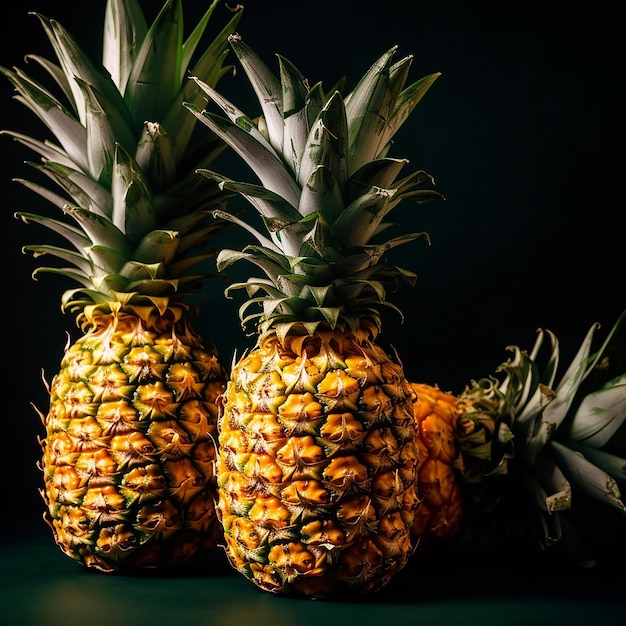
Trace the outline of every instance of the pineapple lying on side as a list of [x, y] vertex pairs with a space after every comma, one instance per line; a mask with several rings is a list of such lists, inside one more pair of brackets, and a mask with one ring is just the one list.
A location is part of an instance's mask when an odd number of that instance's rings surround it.
[[414, 518], [413, 533], [416, 542], [423, 548], [425, 544], [436, 545], [448, 542], [459, 533], [464, 522], [464, 508], [462, 482], [463, 459], [457, 438], [458, 418], [457, 406], [458, 398], [451, 393], [441, 390], [438, 386], [411, 382], [414, 399], [413, 411], [417, 429], [418, 461], [417, 483], [420, 502]]
[[[559, 342], [552, 332], [540, 330], [530, 354], [512, 345], [513, 357], [500, 365], [495, 375], [472, 382], [458, 397], [430, 385], [412, 384], [416, 397], [413, 411], [418, 425], [419, 489], [423, 501], [416, 515], [414, 532], [427, 545], [437, 545], [462, 535], [464, 542], [488, 539], [501, 545], [528, 537], [544, 550], [558, 544], [573, 561], [587, 566], [601, 559], [626, 554], [626, 500], [623, 495], [626, 485], [626, 310], [618, 319], [598, 350], [591, 350], [598, 325], [592, 326], [565, 373], [558, 380]], [[542, 350], [546, 336], [549, 340], [549, 351]]]
[[411, 234], [377, 242], [386, 225], [383, 218], [405, 197], [421, 203], [440, 197], [434, 190], [414, 188], [432, 179], [421, 171], [397, 178], [407, 161], [386, 156], [391, 139], [437, 77], [436, 73], [404, 88], [413, 57], [394, 62], [395, 47], [382, 55], [345, 99], [337, 90], [327, 97], [319, 84], [312, 87], [289, 61], [279, 55], [280, 79], [235, 35], [231, 44], [257, 94], [263, 113], [256, 123], [201, 81], [197, 82], [229, 119], [190, 106], [200, 119], [238, 152], [261, 180], [261, 185], [230, 180], [210, 170], [204, 174], [246, 198], [261, 215], [268, 232], [267, 236], [230, 215], [220, 214], [250, 230], [259, 242], [240, 251], [222, 250], [217, 258], [219, 270], [245, 258], [267, 274], [230, 287], [246, 289], [250, 299], [240, 309], [243, 325], [255, 320], [259, 334], [256, 346], [234, 365], [219, 419], [218, 510], [224, 527], [227, 555], [234, 567], [259, 587], [270, 592], [320, 598], [348, 592], [373, 591], [383, 586], [405, 565], [412, 550], [410, 536], [417, 500], [415, 485], [417, 459], [411, 393], [400, 364], [381, 349], [376, 341], [381, 328], [380, 306], [392, 306], [386, 292], [401, 279], [414, 280], [414, 274], [384, 261], [386, 251], [423, 235]]
[[[37, 257], [47, 255], [58, 258], [70, 267], [39, 267], [35, 273], [53, 272], [76, 281], [80, 286], [62, 294], [62, 310], [74, 313], [83, 335], [66, 347], [59, 371], [49, 386], [50, 404], [44, 423], [42, 470], [48, 522], [62, 551], [86, 567], [111, 572], [187, 564], [214, 546], [221, 529], [214, 510], [216, 398], [225, 388], [227, 373], [213, 346], [204, 342], [192, 329], [188, 301], [206, 275], [189, 273], [192, 268], [215, 253], [196, 251], [227, 223], [214, 221], [211, 211], [223, 205], [227, 195], [194, 169], [210, 162], [225, 146], [213, 134], [196, 144], [189, 140], [197, 121], [181, 104], [196, 97], [197, 87], [185, 74], [218, 1], [213, 2], [189, 38], [183, 41], [183, 15], [180, 0], [167, 0], [149, 29], [137, 0], [109, 0], [106, 6], [103, 45], [103, 67], [90, 60], [60, 23], [38, 16], [58, 58], [58, 65], [33, 55], [28, 59], [48, 72], [62, 93], [60, 98], [19, 69], [1, 69], [17, 90], [16, 98], [44, 122], [57, 141], [41, 140], [16, 132], [3, 131], [38, 154], [42, 160], [33, 167], [61, 188], [62, 196], [33, 181], [19, 181], [61, 210], [62, 220], [24, 212], [16, 214], [26, 222], [42, 224], [67, 240], [67, 248], [45, 244], [24, 247]], [[214, 85], [230, 68], [223, 65], [228, 49], [227, 38], [241, 17], [238, 11], [198, 59], [192, 71]]]

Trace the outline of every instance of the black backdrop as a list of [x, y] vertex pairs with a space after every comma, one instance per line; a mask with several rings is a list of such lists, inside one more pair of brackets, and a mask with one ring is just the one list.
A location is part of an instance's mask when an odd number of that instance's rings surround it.
[[[394, 301], [406, 314], [403, 325], [394, 313], [385, 314], [381, 343], [397, 349], [409, 376], [457, 392], [472, 378], [489, 374], [508, 354], [504, 348], [512, 342], [530, 348], [538, 326], [550, 328], [560, 336], [564, 358], [572, 355], [592, 322], [600, 322], [605, 333], [626, 305], [623, 211], [623, 109], [624, 7], [622, 0], [514, 2], [423, 1], [410, 4], [327, 0], [310, 3], [248, 0], [238, 32], [275, 69], [274, 52], [286, 56], [312, 81], [330, 86], [343, 74], [352, 87], [373, 61], [392, 45], [399, 44], [398, 55], [413, 54], [412, 79], [440, 70], [441, 76], [398, 134], [393, 154], [433, 174], [447, 201], [420, 207], [404, 203], [394, 212], [399, 232], [428, 231], [433, 245], [417, 242], [398, 249], [395, 260], [419, 275], [416, 287], [402, 286]], [[37, 436], [43, 431], [32, 403], [45, 412], [47, 399], [42, 372], [49, 381], [57, 369], [68, 332], [76, 334], [72, 317], [60, 313], [60, 293], [71, 284], [50, 274], [31, 281], [35, 260], [19, 252], [23, 244], [44, 242], [48, 230], [16, 221], [14, 211], [48, 212], [49, 206], [10, 179], [33, 174], [22, 162], [34, 156], [0, 136], [3, 248], [3, 414], [2, 419], [3, 511], [16, 514], [22, 523], [40, 510]], [[5, 5], [0, 65], [24, 67], [23, 54], [36, 52], [53, 57], [38, 21], [29, 10], [60, 20], [94, 56], [100, 54], [100, 31], [105, 2], [31, 0]], [[226, 362], [253, 342], [239, 327], [237, 311], [242, 299], [224, 300], [220, 282], [208, 281], [203, 315], [195, 324], [201, 333], [215, 341]], [[11, 87], [5, 79], [0, 84], [0, 128], [38, 133], [33, 116], [11, 98]], [[237, 81], [222, 81], [223, 90], [252, 116], [258, 112], [241, 72]], [[186, 0], [184, 8], [188, 26], [207, 8], [209, 0]], [[220, 8], [210, 22], [215, 29], [227, 20], [227, 10]], [[147, 15], [153, 19], [161, 0], [142, 2]], [[225, 245], [247, 241], [242, 233], [230, 233]], [[253, 266], [236, 267], [232, 278], [244, 278]], [[225, 159], [223, 169], [236, 165]]]

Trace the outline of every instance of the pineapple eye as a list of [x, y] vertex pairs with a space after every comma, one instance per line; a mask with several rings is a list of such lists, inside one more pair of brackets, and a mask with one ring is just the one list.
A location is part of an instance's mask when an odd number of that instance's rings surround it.
[[355, 456], [346, 456], [332, 459], [323, 472], [324, 481], [335, 488], [343, 490], [358, 485], [363, 486], [369, 481], [368, 470]]

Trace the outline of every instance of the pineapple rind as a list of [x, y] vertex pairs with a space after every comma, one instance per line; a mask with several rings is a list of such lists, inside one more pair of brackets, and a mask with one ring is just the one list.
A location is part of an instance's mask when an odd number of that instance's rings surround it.
[[410, 529], [418, 501], [415, 486], [417, 458], [411, 409], [412, 397], [399, 365], [373, 343], [368, 331], [342, 332], [338, 330], [286, 338], [282, 343], [274, 331], [261, 336], [257, 346], [235, 366], [223, 400], [228, 409], [219, 415], [218, 512], [224, 528], [226, 553], [233, 566], [262, 589], [275, 593], [323, 597], [351, 592], [373, 591], [385, 585], [406, 562], [411, 551]]
[[416, 513], [412, 529], [414, 540], [420, 549], [449, 542], [458, 535], [465, 520], [461, 477], [464, 468], [459, 443], [457, 397], [435, 386], [422, 383], [410, 383], [414, 396], [413, 412], [416, 424], [416, 439], [418, 450], [417, 484], [420, 502]]
[[216, 399], [224, 391], [227, 374], [210, 345], [206, 345], [181, 318], [175, 325], [160, 319], [152, 325], [131, 314], [94, 314], [90, 330], [65, 350], [60, 370], [50, 385], [50, 409], [44, 420], [46, 435], [42, 442], [44, 483], [43, 496], [48, 508], [47, 520], [61, 549], [75, 560], [102, 571], [125, 572], [148, 568], [181, 566], [202, 558], [216, 543], [221, 530], [214, 511], [215, 478], [214, 471], [217, 410]]

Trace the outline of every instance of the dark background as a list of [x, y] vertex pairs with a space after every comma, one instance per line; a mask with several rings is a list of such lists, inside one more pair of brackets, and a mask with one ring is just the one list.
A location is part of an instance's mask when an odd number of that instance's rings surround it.
[[[470, 379], [488, 375], [508, 354], [504, 348], [511, 343], [531, 348], [538, 327], [551, 328], [560, 338], [564, 359], [572, 356], [591, 324], [600, 322], [605, 333], [626, 305], [623, 211], [623, 151], [624, 5], [623, 0], [515, 2], [432, 1], [399, 3], [323, 0], [313, 3], [248, 0], [239, 30], [244, 40], [276, 70], [274, 52], [288, 57], [310, 80], [330, 87], [343, 74], [351, 87], [383, 52], [398, 43], [398, 57], [413, 53], [412, 81], [437, 70], [443, 73], [397, 135], [393, 156], [410, 158], [410, 166], [431, 172], [447, 201], [420, 207], [407, 202], [394, 211], [399, 232], [428, 231], [433, 245], [419, 241], [400, 248], [394, 261], [418, 273], [417, 287], [402, 286], [394, 301], [406, 315], [402, 326], [394, 313], [385, 314], [381, 344], [397, 348], [409, 377], [459, 392]], [[54, 214], [37, 196], [11, 181], [13, 177], [33, 177], [23, 161], [34, 156], [9, 139], [0, 137], [1, 169], [4, 336], [2, 453], [3, 477], [2, 517], [15, 516], [21, 526], [39, 522], [38, 438], [44, 431], [32, 403], [45, 413], [48, 398], [41, 372], [49, 381], [57, 370], [68, 332], [77, 335], [73, 318], [60, 312], [60, 293], [73, 284], [51, 275], [31, 280], [36, 261], [20, 252], [22, 244], [46, 242], [47, 229], [25, 225], [12, 218], [16, 210]], [[38, 11], [59, 21], [99, 58], [104, 0], [90, 2], [31, 0], [4, 5], [0, 65], [24, 67], [23, 54], [35, 52], [54, 58], [38, 20], [27, 12]], [[227, 363], [254, 341], [240, 329], [237, 313], [242, 297], [227, 302], [218, 281], [207, 282], [204, 313], [195, 326], [206, 337], [214, 340]], [[42, 134], [32, 114], [11, 99], [12, 88], [4, 78], [0, 83], [0, 128]], [[226, 77], [221, 88], [251, 116], [259, 113], [241, 72], [236, 82]], [[191, 27], [210, 1], [185, 1], [186, 23]], [[210, 21], [214, 32], [225, 23], [229, 14], [221, 7]], [[231, 233], [224, 241], [240, 245], [248, 241], [242, 233]], [[150, 20], [162, 2], [142, 2]], [[245, 277], [255, 268], [241, 264], [233, 277]]]

